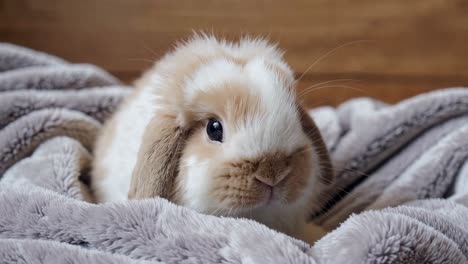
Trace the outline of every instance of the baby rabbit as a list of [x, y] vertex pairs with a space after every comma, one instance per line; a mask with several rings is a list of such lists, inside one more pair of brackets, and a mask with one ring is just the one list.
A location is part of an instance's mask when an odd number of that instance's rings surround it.
[[333, 178], [326, 148], [319, 132], [314, 123], [301, 107], [295, 95], [295, 80], [292, 70], [284, 61], [282, 52], [264, 40], [245, 38], [236, 44], [205, 35], [195, 35], [192, 39], [177, 46], [175, 50], [166, 55], [136, 83], [136, 90], [105, 125], [96, 144], [92, 186], [99, 202], [149, 198], [159, 196], [202, 213], [253, 219], [277, 230], [304, 240], [315, 240], [304, 237], [307, 218], [325, 185], [330, 184]]

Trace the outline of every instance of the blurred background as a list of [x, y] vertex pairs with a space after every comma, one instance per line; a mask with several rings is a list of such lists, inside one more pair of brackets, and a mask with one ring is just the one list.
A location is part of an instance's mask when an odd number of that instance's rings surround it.
[[301, 79], [298, 90], [310, 87], [311, 91], [301, 96], [306, 105], [310, 107], [327, 104], [335, 105], [351, 97], [371, 96], [390, 103], [433, 89], [457, 86], [468, 86], [468, 0], [422, 0], [418, 1], [398, 0], [306, 0], [278, 1], [254, 0], [238, 1], [216, 0], [120, 0], [0, 0], [0, 41], [13, 43], [54, 54], [75, 63], [81, 62], [95, 64], [104, 68], [128, 84], [172, 47], [175, 41], [185, 38], [194, 30], [203, 30], [233, 39], [246, 34], [265, 36], [278, 43], [286, 52], [286, 58]]

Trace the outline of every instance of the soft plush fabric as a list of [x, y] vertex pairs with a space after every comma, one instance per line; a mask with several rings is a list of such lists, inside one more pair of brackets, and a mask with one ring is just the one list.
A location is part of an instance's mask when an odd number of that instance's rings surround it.
[[312, 220], [333, 231], [312, 246], [272, 230], [254, 221], [202, 215], [159, 198], [118, 203], [95, 204], [88, 186], [93, 142], [101, 124], [130, 91], [109, 74], [91, 65], [72, 65], [56, 57], [8, 44], [0, 44], [0, 259], [2, 263], [310, 263], [468, 263], [468, 115], [468, 88], [447, 89], [425, 94], [391, 105], [364, 98], [349, 101], [336, 108], [324, 107], [310, 110], [324, 136], [332, 157], [337, 178], [336, 184], [324, 192], [322, 209], [311, 216]]

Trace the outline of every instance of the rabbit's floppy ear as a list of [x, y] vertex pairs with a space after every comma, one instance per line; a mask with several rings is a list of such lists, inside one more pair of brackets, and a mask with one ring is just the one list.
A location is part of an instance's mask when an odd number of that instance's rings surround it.
[[320, 181], [327, 185], [333, 184], [335, 177], [333, 171], [331, 161], [328, 152], [327, 148], [323, 139], [320, 132], [315, 123], [309, 115], [302, 106], [298, 105], [298, 110], [302, 126], [304, 132], [311, 141], [313, 146], [316, 150], [317, 155], [320, 168]]
[[187, 136], [187, 132], [177, 124], [175, 117], [169, 116], [155, 116], [146, 127], [142, 142], [138, 154], [137, 161], [132, 174], [132, 178], [128, 198], [131, 199], [141, 199], [159, 196], [170, 200], [174, 194], [179, 161], [185, 142]]

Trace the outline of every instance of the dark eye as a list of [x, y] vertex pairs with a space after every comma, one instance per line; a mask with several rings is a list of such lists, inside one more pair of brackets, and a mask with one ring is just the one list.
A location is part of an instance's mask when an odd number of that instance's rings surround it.
[[207, 125], [207, 129], [206, 130], [208, 135], [211, 140], [215, 141], [222, 142], [223, 138], [223, 129], [221, 124], [222, 123], [215, 119], [210, 119]]

